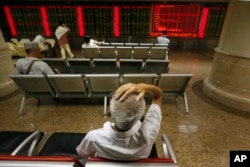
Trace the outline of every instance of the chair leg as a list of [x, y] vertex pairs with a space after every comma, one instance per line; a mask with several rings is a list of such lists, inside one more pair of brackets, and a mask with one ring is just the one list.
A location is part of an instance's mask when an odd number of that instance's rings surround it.
[[105, 96], [104, 99], [104, 116], [106, 119], [107, 115], [107, 96]]
[[41, 103], [41, 101], [39, 97], [37, 97], [38, 105], [42, 104]]
[[22, 115], [22, 112], [24, 108], [26, 100], [26, 98], [24, 95], [22, 98], [21, 104], [19, 110], [19, 114], [18, 115], [21, 119]]
[[187, 99], [186, 92], [184, 92], [183, 95], [184, 100], [186, 109], [186, 114], [190, 113], [189, 112]]

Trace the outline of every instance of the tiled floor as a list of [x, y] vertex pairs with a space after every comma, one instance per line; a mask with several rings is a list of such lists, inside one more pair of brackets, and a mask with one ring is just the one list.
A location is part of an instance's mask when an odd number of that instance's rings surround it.
[[[208, 103], [195, 94], [191, 86], [207, 77], [212, 66], [213, 51], [176, 50], [172, 50], [169, 57], [170, 61], [170, 69], [169, 73], [193, 73], [194, 75], [187, 88], [187, 94], [189, 105], [189, 115], [184, 115], [185, 111], [184, 103], [182, 98], [165, 98], [162, 108], [163, 119], [160, 134], [165, 133], [169, 138], [175, 152], [178, 162], [181, 167], [224, 167], [229, 166], [229, 150], [250, 150], [250, 121], [249, 117], [239, 116], [230, 112], [225, 112], [225, 109], [219, 108], [215, 105]], [[43, 98], [40, 105], [37, 105], [36, 99], [29, 99], [25, 105], [23, 118], [18, 118], [17, 115], [22, 95], [19, 91], [17, 93], [9, 97], [0, 100], [1, 109], [0, 110], [0, 130], [8, 130], [33, 131], [38, 130], [50, 133], [55, 132], [86, 132], [92, 129], [101, 127], [103, 123], [110, 118], [103, 118], [103, 99], [98, 99], [89, 100], [85, 99], [64, 99], [60, 101], [55, 101], [51, 99]], [[159, 154], [162, 157], [160, 135], [156, 141]], [[81, 53], [75, 53], [76, 57]]]

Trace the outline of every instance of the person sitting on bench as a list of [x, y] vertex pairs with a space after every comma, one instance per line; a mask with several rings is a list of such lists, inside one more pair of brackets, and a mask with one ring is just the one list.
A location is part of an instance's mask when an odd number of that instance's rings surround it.
[[55, 74], [55, 72], [50, 68], [48, 64], [39, 59], [40, 57], [40, 51], [38, 43], [34, 42], [28, 42], [24, 44], [25, 52], [27, 53], [27, 57], [19, 59], [16, 63], [16, 69], [14, 74], [31, 74], [35, 75], [44, 74], [48, 75], [49, 74]]
[[[159, 87], [152, 85], [142, 83], [136, 84], [128, 83], [118, 88], [114, 93], [112, 98], [110, 102], [110, 112], [113, 122], [114, 123], [108, 122], [104, 123], [103, 128], [98, 129], [89, 131], [78, 146], [77, 146], [76, 150], [79, 155], [84, 158], [93, 157], [99, 157], [107, 159], [116, 160], [129, 161], [143, 159], [147, 158], [150, 154], [153, 145], [156, 139], [159, 132], [162, 118], [161, 111], [162, 95], [162, 91]], [[143, 98], [146, 92], [152, 95], [152, 103], [149, 108], [144, 120], [140, 121], [144, 114], [145, 106], [145, 102]]]

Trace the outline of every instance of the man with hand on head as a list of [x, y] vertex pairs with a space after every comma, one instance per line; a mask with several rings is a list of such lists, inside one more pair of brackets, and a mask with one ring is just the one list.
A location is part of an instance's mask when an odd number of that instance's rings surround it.
[[[142, 159], [147, 158], [150, 154], [153, 145], [156, 139], [159, 132], [162, 118], [161, 111], [162, 95], [162, 91], [160, 88], [153, 85], [145, 84], [144, 83], [136, 84], [129, 83], [121, 86], [115, 92], [110, 102], [110, 109], [111, 115], [113, 122], [109, 122], [104, 123], [103, 127], [95, 130], [89, 131], [80, 144], [76, 149], [79, 155], [84, 158], [93, 157], [100, 157], [113, 160], [121, 160], [125, 161]], [[152, 103], [150, 106], [143, 122], [140, 121], [140, 119], [144, 114], [145, 106], [145, 102], [143, 98], [146, 92], [152, 95]]]

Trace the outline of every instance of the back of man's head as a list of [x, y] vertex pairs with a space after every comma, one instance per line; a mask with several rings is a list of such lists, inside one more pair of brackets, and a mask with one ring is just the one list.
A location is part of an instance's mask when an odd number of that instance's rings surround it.
[[163, 30], [163, 35], [167, 35], [167, 30]]
[[61, 26], [65, 24], [66, 23], [62, 20], [61, 19], [58, 23], [59, 26]]
[[39, 47], [38, 43], [34, 42], [28, 42], [24, 43], [25, 52], [28, 54], [29, 54], [33, 51], [39, 49]]
[[136, 100], [137, 96], [136, 94], [130, 96], [123, 101], [117, 100], [114, 98], [112, 98], [110, 102], [110, 106], [111, 116], [117, 128], [124, 131], [128, 130], [143, 116], [145, 108], [145, 103], [144, 99], [142, 99], [138, 101]]
[[85, 43], [89, 43], [90, 41], [90, 36], [84, 36], [84, 39]]

